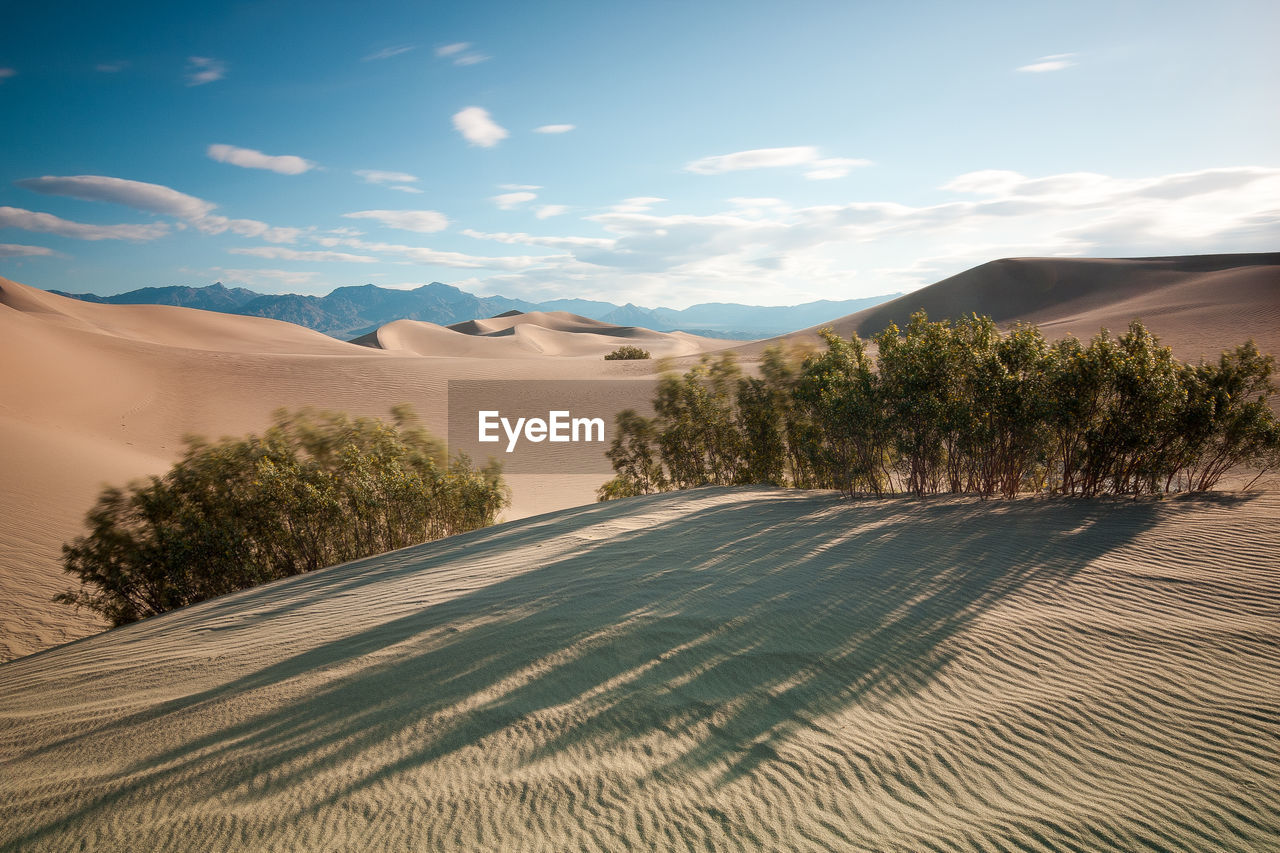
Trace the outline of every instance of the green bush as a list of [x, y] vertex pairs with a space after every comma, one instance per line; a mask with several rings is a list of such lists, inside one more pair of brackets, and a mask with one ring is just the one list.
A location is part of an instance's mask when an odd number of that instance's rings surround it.
[[653, 419], [626, 412], [609, 455], [618, 475], [599, 490], [600, 500], [696, 486], [760, 483], [868, 494], [908, 492], [923, 496], [944, 492], [1010, 497], [1026, 491], [1083, 496], [1210, 490], [1233, 468], [1246, 467], [1260, 473], [1280, 466], [1280, 426], [1270, 405], [1274, 359], [1248, 343], [1222, 355], [1216, 363], [1182, 364], [1138, 321], [1116, 339], [1103, 330], [1087, 346], [1070, 337], [1050, 345], [1035, 326], [1017, 326], [1003, 335], [991, 319], [972, 316], [956, 323], [931, 321], [920, 311], [903, 331], [892, 325], [874, 339], [879, 353], [873, 362], [857, 335], [847, 341], [824, 329], [825, 351], [799, 358], [767, 349], [758, 377], [742, 378], [731, 356], [707, 357], [682, 376], [668, 375], [659, 380]]
[[262, 435], [211, 443], [189, 437], [185, 454], [166, 475], [125, 488], [106, 488], [87, 517], [88, 533], [63, 547], [63, 569], [80, 580], [80, 589], [61, 593], [54, 600], [98, 612], [116, 626], [257, 584], [492, 524], [509, 497], [496, 465], [478, 469], [464, 456], [448, 459], [442, 445], [419, 427], [408, 408], [397, 408], [391, 422], [322, 412], [277, 413], [275, 423]]
[[623, 345], [604, 356], [604, 360], [642, 360], [652, 358], [649, 352], [638, 347], [630, 345]]

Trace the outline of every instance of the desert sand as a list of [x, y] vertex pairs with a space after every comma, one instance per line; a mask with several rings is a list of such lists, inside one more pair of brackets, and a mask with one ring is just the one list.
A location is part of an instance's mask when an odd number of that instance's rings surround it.
[[247, 590], [0, 665], [0, 850], [742, 850], [1253, 851], [1276, 848], [1280, 811], [1280, 496], [1207, 497], [1160, 500], [848, 501], [826, 493], [707, 488], [562, 510]]
[[1124, 332], [1131, 320], [1139, 319], [1183, 360], [1216, 359], [1221, 351], [1253, 338], [1262, 351], [1280, 354], [1280, 253], [1133, 259], [1014, 258], [989, 262], [872, 308], [766, 342], [751, 343], [735, 350], [745, 355], [757, 354], [768, 343], [818, 344], [817, 330], [825, 325], [846, 337], [855, 332], [868, 339], [892, 323], [904, 328], [913, 312], [924, 309], [933, 320], [966, 317], [970, 312], [989, 316], [1004, 328], [1018, 322], [1038, 324], [1050, 340], [1072, 334], [1086, 342], [1104, 326], [1116, 335]]
[[[101, 622], [49, 599], [72, 583], [59, 569], [60, 546], [81, 532], [84, 515], [103, 486], [161, 473], [178, 457], [185, 434], [238, 435], [266, 428], [274, 409], [310, 406], [383, 417], [396, 404], [411, 403], [429, 428], [444, 435], [447, 382], [452, 379], [625, 379], [652, 383], [658, 362], [605, 362], [601, 355], [627, 342], [686, 366], [700, 353], [728, 347], [750, 361], [764, 346], [729, 342], [606, 324], [562, 312], [511, 315], [444, 327], [409, 320], [387, 324], [355, 346], [285, 322], [160, 306], [119, 306], [81, 303], [0, 278], [0, 430], [0, 600], [0, 660], [10, 659], [101, 630]], [[869, 334], [923, 306], [936, 316], [967, 311], [989, 314], [1004, 323], [1022, 319], [1041, 323], [1050, 335], [1073, 332], [1087, 338], [1102, 324], [1118, 330], [1139, 315], [1183, 358], [1194, 359], [1254, 337], [1264, 350], [1280, 354], [1280, 254], [1134, 260], [1018, 259], [992, 262], [866, 312], [832, 320], [838, 331]], [[514, 502], [504, 515], [509, 519], [590, 503], [605, 474], [511, 475]], [[792, 341], [816, 341], [813, 329], [791, 336]]]
[[[652, 382], [656, 362], [605, 362], [602, 355], [630, 341], [661, 354], [689, 354], [737, 343], [617, 327], [561, 313], [490, 320], [492, 337], [406, 321], [378, 331], [385, 341], [405, 333], [407, 345], [390, 350], [354, 345], [285, 322], [163, 306], [117, 306], [78, 302], [0, 278], [0, 426], [0, 517], [0, 601], [0, 660], [10, 659], [100, 630], [104, 626], [91, 615], [49, 600], [72, 583], [59, 566], [61, 545], [83, 531], [83, 518], [105, 484], [120, 484], [165, 471], [178, 456], [187, 433], [214, 438], [264, 430], [276, 408], [316, 407], [384, 417], [394, 405], [410, 403], [434, 433], [446, 434], [447, 381], [465, 379], [630, 379]], [[576, 473], [549, 477], [512, 474], [513, 504], [504, 514], [509, 519], [590, 502], [605, 475]], [[439, 332], [434, 349], [426, 341]]]

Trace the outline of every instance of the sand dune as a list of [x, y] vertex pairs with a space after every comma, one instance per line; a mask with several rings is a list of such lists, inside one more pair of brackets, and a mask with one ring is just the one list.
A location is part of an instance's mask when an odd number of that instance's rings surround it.
[[1275, 848], [1280, 816], [1280, 496], [1144, 501], [847, 501], [822, 493], [719, 488], [565, 510], [295, 578], [216, 600], [0, 666], [0, 850], [631, 849], [1250, 851]]
[[1053, 339], [1070, 333], [1086, 341], [1104, 327], [1122, 333], [1132, 319], [1140, 319], [1183, 359], [1216, 358], [1221, 351], [1252, 337], [1264, 352], [1280, 353], [1280, 253], [1191, 256], [1168, 258], [1122, 259], [1023, 258], [989, 262], [892, 301], [774, 340], [746, 345], [735, 350], [744, 354], [758, 353], [768, 342], [818, 343], [817, 329], [827, 325], [846, 337], [854, 331], [866, 339], [893, 323], [904, 327], [913, 311], [924, 309], [932, 319], [957, 318], [973, 313], [989, 316], [1005, 327], [1015, 322], [1037, 323]]
[[[51, 597], [69, 585], [59, 566], [60, 546], [83, 531], [83, 519], [102, 487], [164, 472], [179, 455], [184, 434], [237, 435], [266, 428], [275, 409], [309, 406], [384, 417], [395, 404], [410, 403], [437, 435], [446, 432], [446, 387], [450, 379], [594, 379], [614, 377], [650, 381], [656, 362], [606, 362], [601, 358], [537, 358], [527, 349], [505, 357], [425, 358], [344, 343], [288, 323], [163, 306], [118, 306], [83, 303], [0, 279], [0, 443], [0, 518], [0, 601], [0, 661], [99, 631], [103, 626], [91, 616], [52, 602]], [[513, 500], [507, 519], [592, 502], [600, 475], [512, 476]], [[447, 332], [482, 345], [501, 343]]]
[[[702, 352], [733, 343], [604, 324], [562, 312], [515, 314], [449, 328], [409, 321], [388, 324], [374, 334], [379, 347], [354, 346], [284, 322], [168, 307], [99, 305], [70, 300], [0, 278], [0, 465], [4, 480], [0, 493], [0, 628], [0, 661], [99, 631], [99, 622], [49, 599], [69, 584], [59, 568], [60, 545], [82, 532], [82, 518], [103, 486], [163, 472], [179, 455], [183, 434], [240, 435], [265, 428], [275, 408], [309, 406], [382, 416], [395, 404], [411, 403], [435, 433], [446, 433], [446, 385], [457, 379], [628, 379], [651, 383], [658, 361], [606, 362], [600, 356], [622, 343], [634, 343], [660, 355], [675, 355], [681, 368]], [[921, 303], [936, 315], [965, 306], [1005, 319], [1036, 319], [1051, 333], [1069, 330], [1086, 337], [1103, 324], [1121, 329], [1131, 315], [1141, 315], [1186, 359], [1255, 337], [1263, 348], [1280, 354], [1276, 255], [1142, 261], [1024, 260], [986, 265], [873, 311], [905, 311]], [[591, 474], [513, 475], [509, 519], [589, 503], [604, 477]], [[842, 330], [877, 328], [886, 315], [864, 312], [836, 322]], [[617, 407], [634, 405], [634, 393]]]
[[551, 312], [511, 312], [494, 318], [471, 320], [445, 327], [424, 321], [400, 320], [387, 324], [355, 341], [361, 345], [430, 357], [515, 358], [532, 355], [599, 359], [623, 345], [639, 346], [656, 358], [693, 355], [733, 347], [737, 342], [696, 336], [681, 332], [659, 332], [634, 326], [619, 326], [561, 311]]

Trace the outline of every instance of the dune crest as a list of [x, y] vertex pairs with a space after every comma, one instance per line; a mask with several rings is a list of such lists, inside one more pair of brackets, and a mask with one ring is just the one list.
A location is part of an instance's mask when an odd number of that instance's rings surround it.
[[854, 332], [867, 339], [893, 323], [903, 328], [914, 311], [924, 309], [933, 320], [964, 317], [971, 313], [989, 316], [1004, 327], [1017, 322], [1038, 324], [1051, 339], [1070, 334], [1087, 341], [1102, 327], [1121, 334], [1132, 319], [1140, 319], [1185, 361], [1212, 358], [1252, 337], [1263, 352], [1280, 353], [1280, 253], [1119, 259], [1011, 258], [986, 263], [880, 305], [784, 336], [735, 348], [744, 355], [758, 354], [769, 343], [817, 344], [819, 328], [830, 327], [845, 338]]
[[515, 358], [530, 355], [544, 355], [565, 358], [599, 358], [624, 344], [632, 344], [650, 352], [653, 357], [687, 356], [729, 348], [741, 342], [701, 337], [681, 332], [659, 332], [635, 326], [620, 326], [561, 311], [547, 312], [510, 312], [490, 318], [471, 320], [446, 326], [416, 320], [398, 320], [353, 341], [365, 346], [428, 357]]

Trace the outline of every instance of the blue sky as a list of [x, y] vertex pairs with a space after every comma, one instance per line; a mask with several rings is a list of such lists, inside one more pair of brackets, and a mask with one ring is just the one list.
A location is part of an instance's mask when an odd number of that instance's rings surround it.
[[271, 292], [324, 293], [336, 286], [367, 283], [403, 287], [439, 280], [476, 292], [539, 299], [577, 296], [675, 307], [715, 300], [781, 305], [914, 289], [989, 259], [1019, 255], [1117, 256], [1280, 250], [1280, 5], [1273, 2], [880, 3], [668, 2], [419, 3], [333, 2], [6, 4], [0, 46], [0, 275], [43, 288], [110, 293], [146, 286], [223, 282]]

